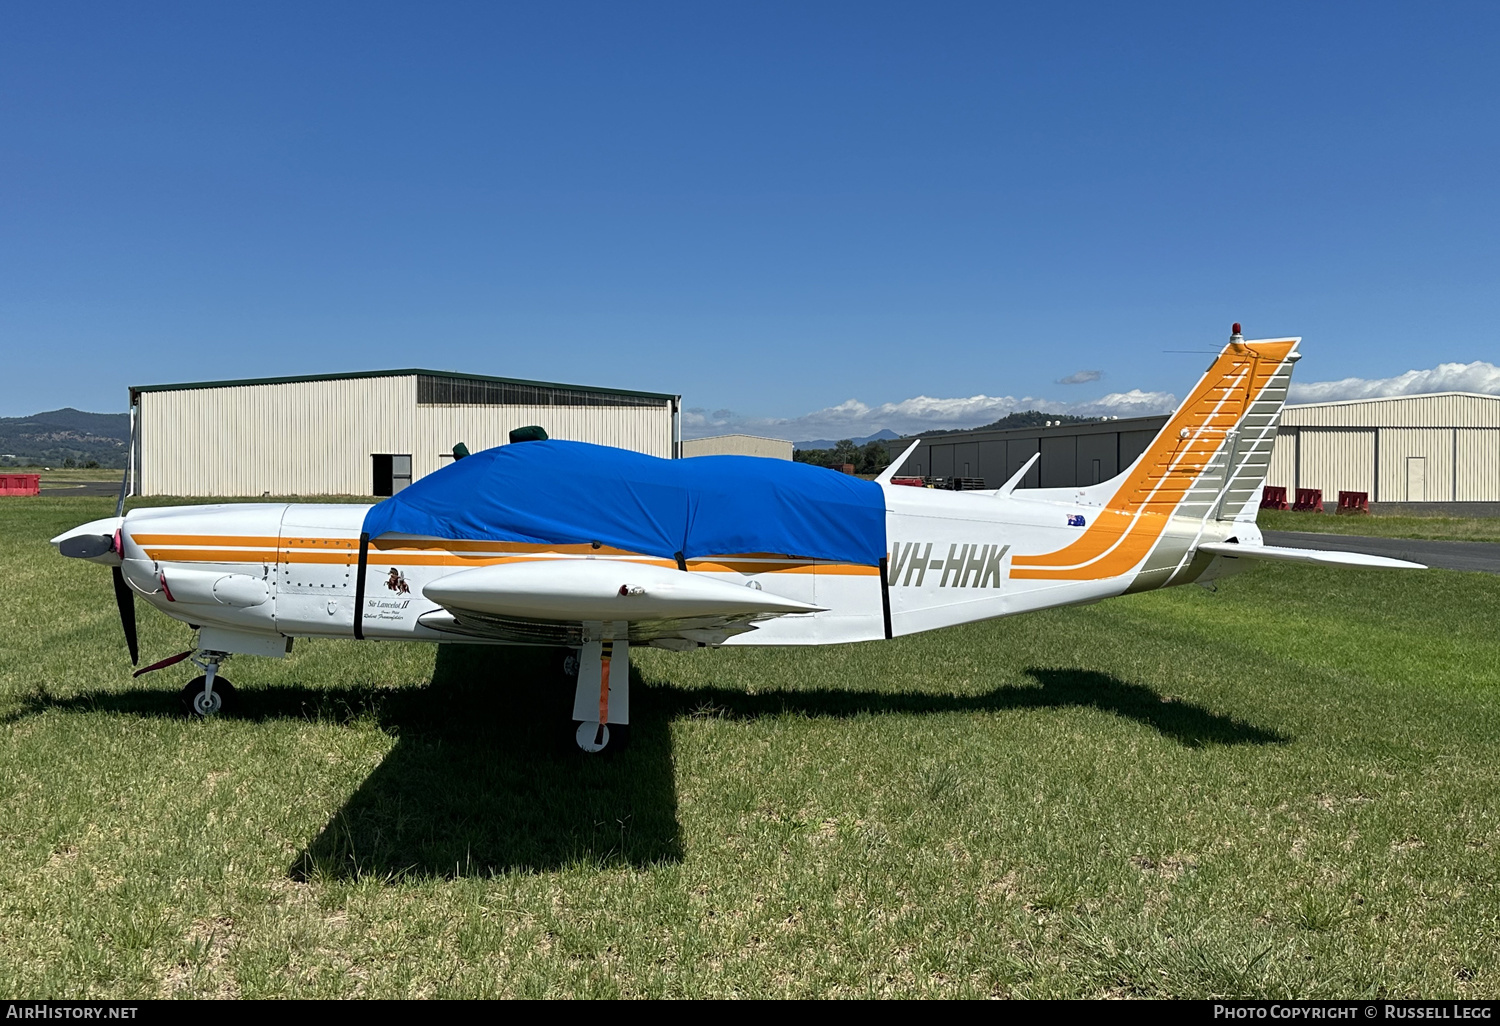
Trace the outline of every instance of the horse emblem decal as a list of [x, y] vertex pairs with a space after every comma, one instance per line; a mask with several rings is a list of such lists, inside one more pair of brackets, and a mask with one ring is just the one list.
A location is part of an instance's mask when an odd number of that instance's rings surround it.
[[410, 594], [409, 586], [405, 577], [397, 568], [391, 568], [385, 584], [388, 589], [397, 594]]

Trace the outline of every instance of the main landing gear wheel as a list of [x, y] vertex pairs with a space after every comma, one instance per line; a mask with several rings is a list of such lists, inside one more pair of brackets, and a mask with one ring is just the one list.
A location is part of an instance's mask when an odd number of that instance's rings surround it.
[[621, 751], [628, 745], [630, 734], [629, 724], [601, 724], [595, 721], [586, 721], [578, 724], [575, 734], [575, 741], [578, 748], [586, 754], [611, 754]]
[[600, 621], [584, 623], [585, 641], [579, 649], [568, 654], [575, 657], [571, 665], [565, 665], [564, 672], [576, 673], [572, 713], [574, 742], [579, 750], [588, 755], [611, 754], [624, 748], [629, 738], [629, 688], [630, 680], [628, 622], [618, 621], [607, 624]]
[[235, 708], [236, 694], [233, 685], [224, 677], [216, 676], [214, 680], [212, 694], [205, 694], [206, 676], [201, 675], [182, 688], [180, 697], [184, 710], [188, 715], [203, 718], [214, 716]]

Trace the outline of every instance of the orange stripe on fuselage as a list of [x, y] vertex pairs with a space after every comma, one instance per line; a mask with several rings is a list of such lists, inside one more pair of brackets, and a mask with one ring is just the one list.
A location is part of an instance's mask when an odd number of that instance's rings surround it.
[[156, 545], [144, 548], [145, 553], [151, 560], [181, 562], [233, 563], [274, 563], [279, 561], [277, 549], [228, 548], [208, 549], [169, 548]]
[[[246, 536], [158, 535], [132, 536], [152, 560], [222, 564], [247, 563], [351, 564], [356, 560], [358, 540], [343, 538], [296, 538], [280, 539]], [[416, 539], [396, 539], [370, 543], [369, 563], [393, 563], [404, 566], [438, 566], [462, 568], [541, 560], [595, 556], [675, 569], [676, 562], [604, 546], [596, 549], [591, 545], [554, 545], [502, 542], [474, 542]], [[879, 576], [878, 567], [827, 561], [803, 560], [779, 554], [753, 553], [687, 559], [688, 569], [699, 572], [734, 572], [746, 575], [782, 573], [852, 576]]]
[[275, 549], [281, 542], [280, 537], [244, 536], [221, 536], [162, 534], [138, 534], [131, 532], [131, 539], [137, 544], [143, 547], [154, 545], [179, 545], [228, 546]]
[[1295, 343], [1288, 340], [1243, 345], [1240, 352], [1228, 346], [1156, 439], [1083, 536], [1062, 549], [1046, 554], [1013, 557], [1010, 577], [1018, 579], [1098, 580], [1125, 574], [1144, 560], [1231, 427], [1235, 426], [1275, 374]]

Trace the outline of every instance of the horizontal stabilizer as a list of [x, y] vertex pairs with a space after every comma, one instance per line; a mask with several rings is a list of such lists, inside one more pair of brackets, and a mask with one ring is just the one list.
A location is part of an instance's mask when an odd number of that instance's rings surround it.
[[1349, 566], [1388, 569], [1427, 569], [1424, 564], [1369, 554], [1340, 551], [1254, 545], [1245, 545], [1234, 543], [1204, 543], [1197, 546], [1200, 551], [1228, 557], [1293, 562], [1331, 566]]

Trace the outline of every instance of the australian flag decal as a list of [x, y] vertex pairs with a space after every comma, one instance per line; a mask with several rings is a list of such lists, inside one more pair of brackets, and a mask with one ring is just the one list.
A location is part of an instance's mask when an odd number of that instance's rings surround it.
[[1084, 515], [1070, 514], [1067, 519], [1069, 526], [1076, 527], [1084, 527], [1086, 522]]

